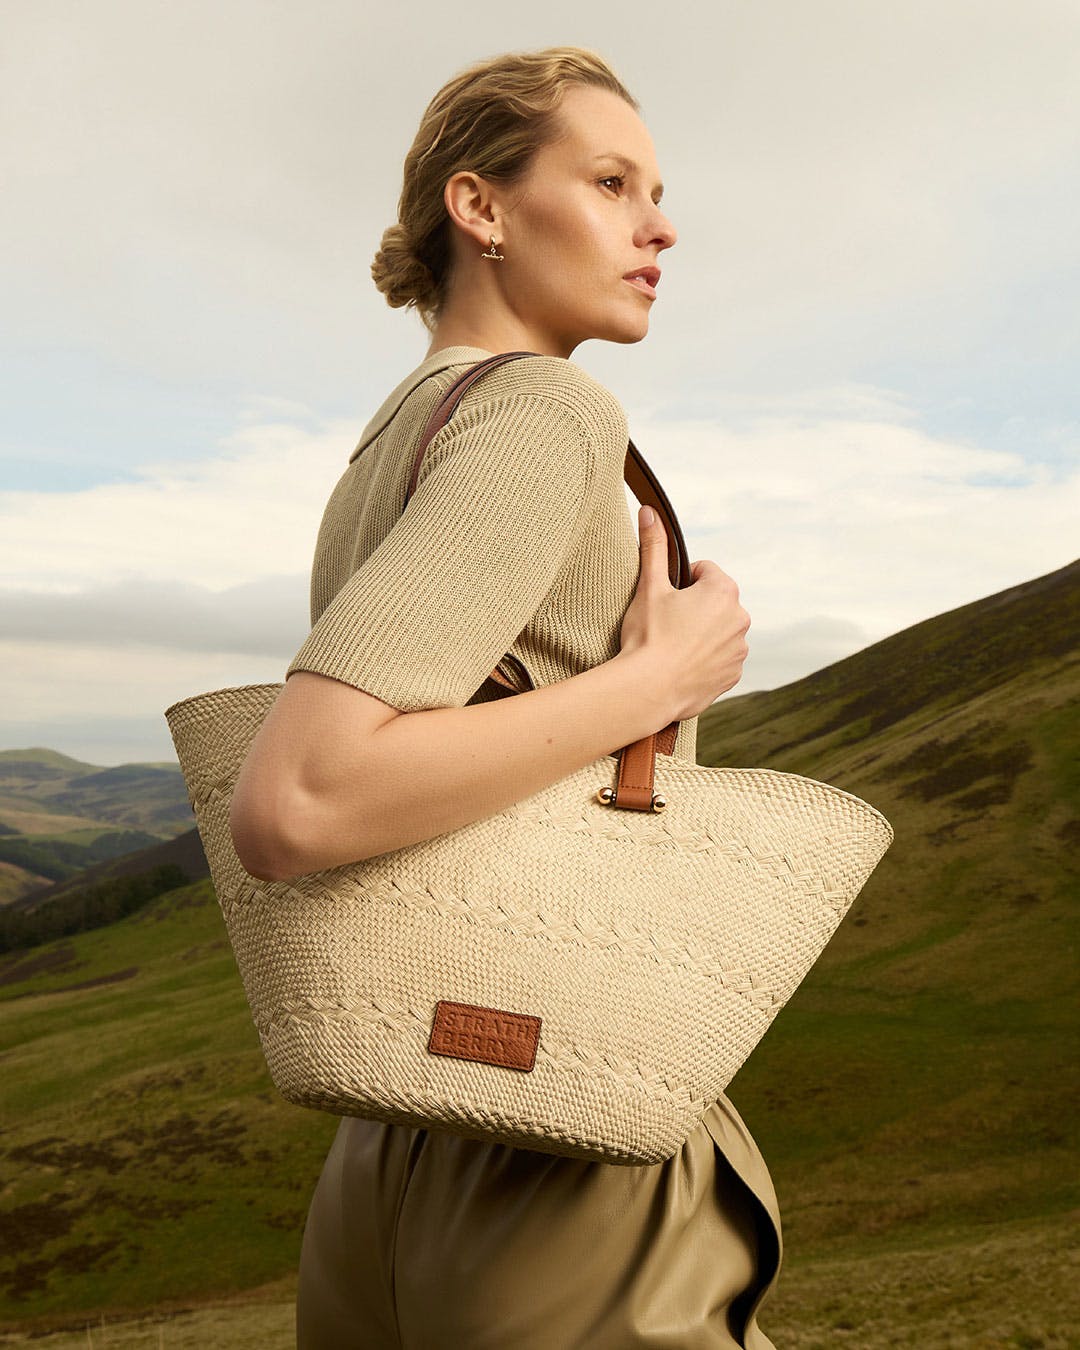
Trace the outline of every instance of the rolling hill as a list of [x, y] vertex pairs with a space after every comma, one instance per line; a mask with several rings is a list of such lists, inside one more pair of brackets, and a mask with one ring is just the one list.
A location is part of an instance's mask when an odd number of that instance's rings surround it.
[[[1075, 922], [1080, 871], [1080, 568], [1077, 564], [924, 622], [782, 689], [722, 699], [699, 720], [700, 762], [769, 766], [820, 778], [867, 798], [892, 821], [897, 838], [819, 962], [729, 1089], [772, 1168], [785, 1222], [785, 1274], [761, 1321], [779, 1346], [1066, 1347], [1080, 1315], [1076, 1285], [1061, 1257], [1076, 1210]], [[2, 1058], [0, 1320], [25, 1330], [99, 1313], [201, 1303], [272, 1284], [287, 1295], [307, 1202], [335, 1124], [332, 1118], [288, 1106], [272, 1091], [208, 880], [173, 890], [119, 923], [0, 959], [0, 1054]]]
[[46, 748], [0, 751], [0, 905], [15, 902], [58, 883], [74, 879], [84, 869], [169, 839], [191, 828], [191, 814], [178, 764], [130, 764], [108, 768], [87, 764]]
[[776, 1168], [791, 1242], [805, 1246], [896, 1242], [914, 1226], [943, 1237], [959, 1227], [1066, 1214], [1076, 1203], [1076, 998], [1076, 919], [1080, 884], [1080, 563], [924, 622], [783, 689], [720, 703], [708, 719], [698, 746], [702, 762], [761, 763], [823, 779], [867, 798], [892, 821], [897, 839], [813, 972], [734, 1083], [732, 1094], [755, 1124], [757, 1139]]
[[143, 874], [162, 864], [176, 864], [192, 881], [209, 875], [209, 869], [197, 830], [193, 826], [183, 834], [147, 845], [86, 867], [66, 879], [33, 890], [10, 903], [10, 908], [18, 910], [35, 909], [53, 900], [91, 886], [97, 886], [114, 879]]

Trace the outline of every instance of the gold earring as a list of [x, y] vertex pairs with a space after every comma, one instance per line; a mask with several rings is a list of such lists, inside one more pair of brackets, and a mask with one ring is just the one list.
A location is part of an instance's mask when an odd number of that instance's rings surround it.
[[481, 257], [497, 260], [503, 260], [505, 256], [497, 252], [495, 238], [492, 234], [491, 239], [490, 249], [481, 253]]

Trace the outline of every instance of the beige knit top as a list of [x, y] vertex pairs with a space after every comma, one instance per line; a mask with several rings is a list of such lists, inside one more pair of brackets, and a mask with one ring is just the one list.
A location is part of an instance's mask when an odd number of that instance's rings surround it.
[[[311, 631], [287, 669], [321, 673], [365, 690], [402, 711], [471, 704], [510, 694], [488, 675], [508, 651], [524, 663], [537, 687], [572, 677], [618, 654], [620, 623], [637, 585], [640, 554], [622, 479], [628, 434], [626, 414], [612, 394], [573, 363], [557, 357], [527, 357], [486, 373], [466, 394], [446, 426], [431, 440], [407, 509], [401, 510], [420, 435], [439, 398], [468, 366], [492, 354], [484, 350], [456, 345], [429, 356], [393, 391], [365, 429], [328, 501], [319, 531], [311, 580]], [[756, 1144], [725, 1094], [705, 1114], [705, 1124], [733, 1167], [763, 1204], [780, 1243], [780, 1219], [771, 1180]], [[673, 756], [695, 763], [697, 717], [680, 723]]]
[[[402, 505], [420, 435], [439, 398], [465, 369], [491, 353], [459, 345], [431, 355], [393, 391], [366, 428], [328, 502], [318, 535], [311, 584], [312, 631], [287, 669], [319, 672], [365, 690], [402, 711], [484, 702], [507, 692], [487, 676], [508, 651], [524, 664], [537, 687], [572, 677], [617, 655], [621, 620], [638, 584], [639, 549], [622, 480], [628, 433], [626, 416], [612, 393], [570, 361], [550, 356], [527, 357], [483, 374], [424, 454], [417, 485], [403, 514]], [[695, 763], [697, 718], [681, 722], [673, 755]]]

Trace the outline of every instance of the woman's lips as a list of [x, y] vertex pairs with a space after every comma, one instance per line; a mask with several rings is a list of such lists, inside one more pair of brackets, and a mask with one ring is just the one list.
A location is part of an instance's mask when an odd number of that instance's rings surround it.
[[645, 267], [625, 275], [623, 279], [627, 281], [652, 299], [656, 298], [656, 287], [660, 278], [660, 270], [655, 267]]

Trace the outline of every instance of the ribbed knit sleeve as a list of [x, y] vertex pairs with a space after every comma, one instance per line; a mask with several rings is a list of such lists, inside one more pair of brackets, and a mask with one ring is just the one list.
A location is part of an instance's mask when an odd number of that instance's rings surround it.
[[605, 454], [610, 464], [625, 453], [625, 420], [616, 401], [597, 384], [601, 402], [579, 380], [573, 388], [517, 392], [488, 398], [473, 390], [426, 450], [417, 487], [398, 521], [329, 602], [288, 668], [286, 678], [299, 669], [321, 673], [366, 691], [402, 711], [467, 704], [555, 585], [593, 512]]

